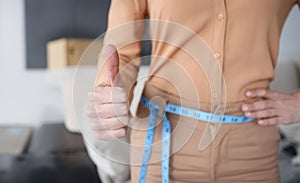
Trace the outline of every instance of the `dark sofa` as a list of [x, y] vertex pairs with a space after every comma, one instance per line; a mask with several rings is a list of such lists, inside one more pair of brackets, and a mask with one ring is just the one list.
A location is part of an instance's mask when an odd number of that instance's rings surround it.
[[80, 134], [71, 133], [66, 130], [63, 124], [45, 124], [35, 131], [26, 151], [22, 155], [18, 156], [0, 155], [0, 183], [97, 183], [101, 182], [98, 177], [95, 166], [88, 156]]

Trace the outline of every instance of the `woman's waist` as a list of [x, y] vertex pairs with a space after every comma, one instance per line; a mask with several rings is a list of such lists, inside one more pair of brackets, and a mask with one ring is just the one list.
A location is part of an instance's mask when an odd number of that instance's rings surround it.
[[241, 106], [246, 103], [250, 103], [255, 101], [260, 100], [260, 98], [254, 99], [249, 99], [231, 102], [222, 101], [218, 102], [209, 102], [201, 100], [201, 97], [197, 96], [181, 96], [177, 93], [176, 92], [172, 92], [173, 90], [169, 88], [161, 87], [156, 86], [151, 83], [147, 82], [145, 86], [143, 94], [146, 98], [150, 99], [153, 97], [158, 96], [162, 98], [168, 103], [174, 104], [176, 105], [203, 111], [207, 112], [211, 112], [213, 111], [219, 113], [221, 113], [220, 112], [225, 114], [239, 116], [243, 115], [243, 113], [241, 109]]

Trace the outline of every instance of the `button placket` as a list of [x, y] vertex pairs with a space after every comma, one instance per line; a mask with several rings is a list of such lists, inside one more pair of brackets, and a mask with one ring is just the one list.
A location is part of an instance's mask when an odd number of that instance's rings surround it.
[[226, 25], [227, 21], [226, 20], [227, 16], [226, 13], [226, 9], [225, 0], [214, 0], [212, 1], [214, 4], [214, 8], [215, 22], [213, 43], [212, 47], [215, 53], [214, 52], [214, 56], [216, 60], [220, 65], [221, 68], [223, 68], [224, 60], [224, 49], [226, 29]]
[[[225, 0], [212, 0], [214, 9], [214, 28], [213, 37], [212, 48], [214, 52], [213, 55], [215, 59], [215, 61], [217, 61], [219, 65], [221, 70], [224, 71], [224, 61], [225, 57], [224, 53], [225, 49], [225, 41], [227, 22], [227, 18]], [[215, 88], [222, 89], [223, 83], [223, 73], [220, 73], [220, 71], [216, 71], [213, 77], [215, 78], [214, 87], [212, 88]], [[222, 101], [223, 94], [215, 91], [213, 92], [212, 90], [212, 99], [217, 103]]]

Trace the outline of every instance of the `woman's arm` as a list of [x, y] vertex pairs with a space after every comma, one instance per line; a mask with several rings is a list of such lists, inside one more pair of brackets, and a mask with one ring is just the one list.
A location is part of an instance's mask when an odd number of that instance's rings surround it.
[[112, 0], [109, 13], [108, 29], [105, 35], [103, 50], [100, 55], [99, 64], [99, 73], [96, 79], [94, 91], [89, 93], [89, 105], [87, 109], [87, 115], [96, 138], [100, 140], [108, 140], [118, 138], [125, 136], [127, 127], [129, 120], [129, 104], [133, 97], [133, 89], [136, 82], [137, 74], [141, 63], [140, 59], [141, 46], [141, 42], [144, 32], [144, 27], [143, 20], [146, 16], [147, 11], [146, 0]]
[[[147, 4], [146, 0], [112, 0], [111, 2], [108, 19], [108, 26], [104, 41], [104, 48], [109, 44], [113, 45], [117, 48], [119, 59], [119, 69], [122, 76], [123, 84], [128, 91], [132, 90], [133, 87], [136, 81], [138, 71], [141, 64], [140, 56], [141, 50], [141, 41], [144, 34], [145, 25], [143, 21], [147, 15]], [[100, 56], [99, 65], [99, 69], [100, 71], [95, 84], [96, 86], [102, 83], [105, 78], [106, 72], [106, 67], [104, 67], [105, 60], [103, 56]], [[139, 40], [136, 42], [130, 42], [133, 40]]]

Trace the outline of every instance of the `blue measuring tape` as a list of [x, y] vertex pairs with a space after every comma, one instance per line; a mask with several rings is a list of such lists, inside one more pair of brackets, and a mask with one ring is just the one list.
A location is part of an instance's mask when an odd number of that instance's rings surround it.
[[[161, 107], [164, 107], [163, 111], [166, 112], [191, 118], [199, 120], [204, 121], [215, 123], [244, 123], [249, 122], [253, 120], [253, 118], [248, 118], [244, 116], [237, 116], [225, 115], [213, 114], [206, 112], [189, 108], [184, 107], [168, 103], [164, 106], [159, 105], [154, 103], [144, 96], [141, 97], [141, 102], [144, 106], [150, 110], [149, 122], [148, 123], [148, 128], [146, 136], [145, 145], [140, 172], [139, 183], [146, 183], [146, 177], [148, 164], [151, 154], [152, 147], [155, 131], [155, 127], [157, 118]], [[170, 122], [166, 115], [163, 115], [162, 136], [162, 183], [169, 183], [169, 165], [170, 145], [171, 127]]]

